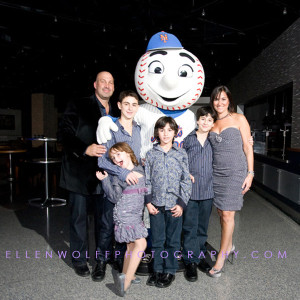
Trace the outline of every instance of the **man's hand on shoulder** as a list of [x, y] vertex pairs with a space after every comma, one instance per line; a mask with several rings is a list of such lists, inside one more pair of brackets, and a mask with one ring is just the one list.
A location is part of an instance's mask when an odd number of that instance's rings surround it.
[[106, 147], [102, 145], [92, 144], [91, 145], [87, 147], [85, 154], [92, 157], [100, 157], [104, 154], [106, 153]]

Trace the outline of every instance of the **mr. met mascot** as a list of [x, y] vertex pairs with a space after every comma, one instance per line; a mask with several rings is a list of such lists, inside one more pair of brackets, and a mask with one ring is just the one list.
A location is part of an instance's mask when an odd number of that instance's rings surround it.
[[[196, 103], [202, 92], [204, 84], [204, 71], [200, 62], [196, 56], [183, 48], [180, 42], [174, 35], [164, 32], [159, 32], [152, 36], [148, 44], [146, 52], [138, 61], [135, 72], [135, 84], [138, 93], [146, 103], [141, 105], [134, 119], [141, 126], [141, 137], [142, 141], [141, 154], [141, 158], [145, 157], [146, 153], [152, 146], [155, 141], [153, 136], [155, 123], [161, 117], [165, 115], [175, 119], [179, 127], [179, 131], [175, 141], [181, 147], [183, 139], [196, 127], [196, 122], [194, 113], [187, 108]], [[99, 120], [99, 125], [97, 131], [97, 137], [98, 143], [106, 143], [111, 137], [108, 129], [117, 130], [117, 127], [109, 117], [104, 117]]]

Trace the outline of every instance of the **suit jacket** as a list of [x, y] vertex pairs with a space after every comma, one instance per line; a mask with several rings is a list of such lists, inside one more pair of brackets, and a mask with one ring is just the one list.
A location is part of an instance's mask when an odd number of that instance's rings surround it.
[[[93, 96], [86, 98], [76, 100], [69, 103], [64, 113], [60, 123], [57, 136], [60, 143], [62, 143], [64, 150], [62, 161], [60, 181], [60, 186], [67, 190], [81, 194], [88, 195], [99, 193], [100, 189], [96, 187], [101, 184], [94, 173], [98, 170], [97, 157], [91, 157], [84, 154], [88, 146], [94, 143], [97, 144], [96, 133], [99, 118], [102, 117], [98, 102], [99, 101], [94, 94]], [[111, 113], [111, 106], [110, 108], [110, 115]]]

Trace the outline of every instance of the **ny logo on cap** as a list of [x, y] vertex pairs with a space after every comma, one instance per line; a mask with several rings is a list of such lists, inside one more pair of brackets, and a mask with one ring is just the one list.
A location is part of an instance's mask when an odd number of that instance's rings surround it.
[[162, 40], [165, 44], [167, 42], [168, 38], [167, 34], [162, 35], [164, 34], [160, 34], [160, 36], [161, 42]]

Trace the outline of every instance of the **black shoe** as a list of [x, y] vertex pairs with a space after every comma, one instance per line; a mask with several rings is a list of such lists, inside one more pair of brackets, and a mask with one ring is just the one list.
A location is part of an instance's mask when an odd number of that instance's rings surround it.
[[83, 277], [88, 277], [90, 275], [90, 271], [87, 265], [87, 264], [83, 265], [79, 265], [79, 266], [74, 265], [74, 269], [76, 274]]
[[191, 282], [193, 282], [197, 281], [198, 277], [197, 272], [197, 264], [195, 263], [191, 263], [185, 266], [185, 270], [184, 275], [186, 279], [187, 280]]
[[209, 272], [211, 268], [209, 264], [208, 264], [204, 258], [200, 259], [200, 261], [198, 265], [199, 270], [205, 273], [208, 273]]
[[105, 276], [105, 274], [107, 262], [102, 261], [98, 261], [95, 267], [95, 268], [92, 273], [92, 280], [95, 281], [99, 282], [103, 280]]
[[175, 279], [175, 275], [167, 273], [163, 274], [162, 274], [159, 279], [158, 278], [156, 285], [154, 286], [161, 288], [165, 288], [170, 286], [174, 280]]
[[161, 273], [160, 273], [155, 272], [151, 274], [148, 279], [146, 283], [147, 285], [151, 286], [155, 286], [161, 275]]

